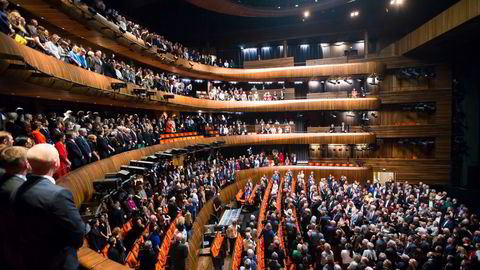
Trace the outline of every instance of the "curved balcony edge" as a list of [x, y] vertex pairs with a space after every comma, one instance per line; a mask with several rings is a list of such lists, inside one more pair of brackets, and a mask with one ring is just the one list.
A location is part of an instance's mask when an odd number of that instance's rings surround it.
[[[189, 111], [198, 110], [242, 112], [302, 111], [315, 110], [371, 110], [379, 108], [380, 100], [375, 97], [364, 98], [318, 99], [287, 100], [281, 101], [216, 101], [177, 95], [172, 99], [166, 100], [162, 97], [167, 93], [155, 90], [149, 98], [140, 98], [134, 94], [134, 89], [141, 87], [127, 83], [127, 87], [115, 92], [112, 88], [112, 83], [122, 83], [122, 81], [101, 75], [61, 61], [26, 46], [20, 45], [4, 34], [0, 34], [0, 74], [5, 74], [5, 86], [11, 78], [25, 81], [32, 84], [37, 84], [46, 88], [54, 87], [69, 91], [66, 93], [53, 93], [53, 96], [48, 94], [52, 90], [42, 89], [45, 91], [34, 91], [26, 85], [22, 85], [22, 95], [36, 97], [43, 97], [49, 99], [56, 99], [61, 98], [75, 102], [82, 100], [91, 103], [91, 99], [85, 99], [82, 95], [99, 97], [95, 102], [112, 105], [113, 100], [121, 102], [117, 105], [158, 110], [180, 110]], [[1, 90], [8, 93], [13, 92], [3, 88]], [[52, 84], [52, 80], [57, 81]]]
[[[159, 54], [151, 48], [145, 46], [144, 42], [128, 33], [124, 33], [114, 24], [99, 14], [92, 14], [85, 5], [74, 5], [68, 1], [58, 0], [12, 0], [15, 4], [20, 4], [29, 11], [38, 16], [44, 18], [54, 24], [59, 25], [71, 34], [76, 35], [80, 28], [83, 36], [92, 36], [92, 42], [97, 45], [116, 52], [127, 58], [134, 59], [144, 64], [186, 76], [215, 80], [238, 81], [279, 80], [332, 76], [346, 76], [359, 75], [382, 74], [385, 69], [385, 64], [378, 61], [371, 61], [341, 64], [273, 68], [251, 69], [225, 68], [206, 65], [175, 57], [168, 53]], [[79, 22], [71, 22], [70, 17], [74, 18]], [[86, 24], [95, 30], [85, 28]], [[65, 24], [66, 19], [70, 22]], [[58, 8], [58, 12], [53, 11]]]

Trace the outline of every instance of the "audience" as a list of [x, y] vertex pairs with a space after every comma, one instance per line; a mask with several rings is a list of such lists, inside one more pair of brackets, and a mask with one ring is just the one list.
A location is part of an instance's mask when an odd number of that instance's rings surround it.
[[[264, 228], [269, 232], [270, 226], [284, 220], [285, 251], [289, 259], [285, 262], [294, 264], [297, 269], [383, 269], [475, 269], [479, 268], [480, 233], [479, 218], [455, 199], [447, 196], [446, 192], [438, 192], [425, 184], [412, 185], [407, 182], [387, 182], [383, 185], [377, 182], [361, 185], [357, 182], [349, 183], [344, 176], [338, 180], [331, 176], [316, 183], [314, 172], [305, 180], [303, 173], [299, 173], [293, 185], [293, 178], [286, 176], [283, 187], [277, 189], [282, 193], [282, 217], [275, 218], [270, 211], [267, 214], [268, 225]], [[276, 247], [271, 235], [263, 233], [267, 260], [271, 269], [279, 266], [278, 253], [271, 253]], [[273, 202], [275, 186], [278, 182], [278, 178], [272, 178], [274, 186], [269, 210], [274, 211], [276, 206]]]
[[87, 0], [83, 1], [70, 1], [76, 4], [81, 4], [78, 2], [84, 2], [92, 10], [94, 10], [103, 17], [117, 25], [122, 32], [126, 32], [132, 34], [138, 39], [143, 41], [147, 47], [156, 48], [158, 52], [165, 53], [169, 53], [173, 55], [175, 59], [182, 58], [186, 60], [214, 66], [230, 68], [234, 66], [233, 60], [223, 60], [213, 55], [209, 55], [208, 53], [202, 53], [199, 51], [194, 49], [190, 49], [177, 42], [172, 42], [166, 39], [165, 37], [149, 31], [148, 29], [142, 27], [138, 24], [126, 19], [125, 16], [120, 15], [118, 11], [110, 8], [107, 8], [104, 2], [100, 0]]

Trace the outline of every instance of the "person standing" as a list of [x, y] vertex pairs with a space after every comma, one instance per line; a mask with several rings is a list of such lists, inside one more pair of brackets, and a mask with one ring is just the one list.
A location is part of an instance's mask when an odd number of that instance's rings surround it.
[[84, 165], [86, 160], [81, 150], [77, 144], [75, 140], [76, 138], [76, 133], [72, 131], [66, 133], [66, 143], [65, 143], [68, 155], [71, 162], [71, 169], [74, 170]]
[[11, 233], [15, 228], [15, 223], [6, 221], [12, 221], [13, 217], [13, 213], [8, 205], [10, 205], [11, 197], [16, 191], [26, 180], [27, 171], [31, 170], [26, 157], [27, 155], [27, 149], [23, 147], [15, 146], [12, 147], [4, 146], [0, 153], [0, 165], [5, 171], [5, 172], [0, 179], [0, 203], [3, 207], [0, 208], [0, 215], [4, 221], [0, 222], [0, 269], [10, 269], [10, 267], [18, 267], [22, 260], [18, 256], [18, 250], [16, 245], [11, 246], [11, 243], [16, 243], [16, 235]]
[[57, 179], [67, 174], [71, 165], [71, 163], [68, 158], [68, 154], [64, 144], [65, 142], [65, 136], [63, 133], [60, 133], [56, 134], [56, 140], [55, 147], [57, 150], [59, 154], [60, 161], [60, 165], [55, 174], [56, 179]]
[[15, 230], [11, 233], [15, 235], [15, 244], [19, 246], [20, 255], [27, 269], [37, 269], [39, 265], [45, 270], [62, 269], [78, 269], [79, 265], [76, 250], [82, 246], [85, 233], [85, 225], [73, 200], [71, 192], [67, 189], [57, 185], [53, 177], [60, 164], [59, 154], [53, 145], [47, 144], [37, 144], [27, 151], [27, 159], [32, 171], [32, 175], [28, 177], [26, 182], [18, 189], [13, 199], [12, 206], [14, 216]]
[[227, 236], [229, 244], [230, 251], [230, 255], [233, 255], [233, 252], [235, 248], [235, 244], [238, 233], [238, 228], [237, 221], [235, 220], [233, 220], [231, 225], [227, 227]]

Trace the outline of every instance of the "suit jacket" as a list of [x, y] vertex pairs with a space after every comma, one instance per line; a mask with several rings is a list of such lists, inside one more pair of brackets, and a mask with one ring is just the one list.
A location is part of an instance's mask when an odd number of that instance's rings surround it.
[[75, 169], [81, 167], [85, 162], [85, 158], [81, 150], [74, 140], [67, 140], [65, 143], [68, 154], [68, 157], [72, 164], [72, 169]]
[[83, 244], [83, 240], [85, 232], [85, 225], [82, 220], [78, 210], [72, 198], [72, 194], [69, 190], [54, 184], [48, 179], [42, 176], [31, 175], [28, 179], [18, 190], [12, 208], [15, 214], [14, 220], [16, 227], [14, 232], [15, 240], [20, 247], [15, 251], [20, 251], [19, 255], [23, 257], [23, 261], [26, 265], [26, 269], [36, 269], [40, 266], [44, 269], [77, 269], [79, 265], [76, 252]]
[[110, 151], [108, 142], [106, 138], [102, 136], [98, 136], [97, 139], [97, 151], [100, 156], [102, 159], [110, 156]]
[[80, 149], [85, 159], [85, 162], [88, 163], [91, 161], [92, 150], [86, 139], [80, 136], [79, 135], [76, 139], [75, 137], [75, 142]]
[[5, 222], [0, 222], [0, 268], [4, 267], [8, 269], [7, 267], [15, 267], [22, 261], [14, 251], [19, 249], [13, 248], [12, 244], [15, 243], [15, 236], [13, 236], [12, 231], [15, 227], [15, 223], [7, 221], [13, 221], [13, 214], [10, 207], [10, 202], [13, 197], [14, 192], [25, 182], [25, 180], [17, 176], [9, 174], [2, 174], [0, 181], [0, 206], [0, 215]]

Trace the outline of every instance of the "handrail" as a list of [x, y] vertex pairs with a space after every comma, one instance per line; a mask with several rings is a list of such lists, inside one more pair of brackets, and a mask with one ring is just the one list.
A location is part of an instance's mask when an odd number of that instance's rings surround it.
[[[148, 100], [141, 100], [144, 102], [162, 105], [173, 110], [194, 110], [227, 111], [235, 112], [239, 111], [250, 112], [258, 112], [281, 111], [285, 110], [294, 111], [319, 110], [369, 110], [378, 108], [380, 105], [380, 100], [374, 97], [370, 98], [347, 99], [319, 99], [297, 100], [271, 101], [217, 101], [200, 99], [178, 95], [174, 95], [174, 98], [167, 101], [163, 99], [164, 92], [158, 91]], [[5, 59], [15, 61], [20, 61], [31, 67], [35, 72], [39, 72], [44, 74], [71, 84], [82, 86], [96, 91], [101, 95], [107, 95], [113, 99], [117, 96], [122, 96], [138, 103], [139, 98], [135, 95], [133, 90], [139, 87], [133, 84], [127, 84], [127, 88], [123, 88], [118, 92], [113, 91], [111, 83], [121, 83], [122, 81], [107, 77], [64, 62], [29, 47], [17, 44], [14, 40], [2, 33], [0, 36], [0, 59]], [[27, 69], [24, 72], [32, 72]]]
[[[85, 18], [85, 14], [89, 14], [88, 10], [82, 9], [75, 5], [67, 1], [57, 0], [12, 0], [12, 2], [21, 4], [29, 11], [54, 23], [55, 19], [58, 14], [52, 13], [50, 6], [54, 6], [68, 14], [83, 24], [87, 24], [92, 27], [98, 29], [92, 30], [85, 29], [80, 23], [74, 25], [70, 21], [68, 25], [63, 25], [64, 29], [75, 35], [78, 29], [82, 28], [82, 31], [96, 31], [103, 33], [102, 27], [106, 27], [109, 31], [114, 33], [115, 38], [99, 36], [95, 34], [95, 43], [108, 49], [116, 51], [120, 54], [127, 58], [134, 59], [147, 65], [183, 75], [215, 80], [238, 81], [267, 80], [277, 80], [333, 76], [348, 76], [378, 74], [382, 74], [385, 69], [385, 64], [374, 61], [369, 61], [358, 63], [310, 66], [252, 69], [243, 69], [216, 67], [193, 62], [180, 58], [176, 59], [167, 54], [155, 54], [154, 58], [151, 49], [146, 50], [136, 38], [130, 41], [138, 46], [135, 47], [117, 44], [120, 29], [111, 23], [99, 22], [97, 20], [99, 15], [88, 15], [88, 19]], [[38, 7], [39, 5], [47, 8], [48, 12]], [[128, 38], [125, 34], [121, 33], [120, 37]], [[138, 51], [136, 52], [131, 51], [132, 48]], [[112, 39], [115, 45], [112, 48]], [[162, 62], [161, 59], [170, 59]]]
[[180, 138], [171, 139], [166, 143], [147, 147], [118, 154], [106, 159], [89, 164], [74, 171], [57, 180], [58, 184], [68, 188], [72, 191], [74, 202], [79, 206], [84, 202], [89, 200], [93, 193], [92, 180], [103, 179], [106, 173], [119, 170], [121, 165], [127, 164], [131, 160], [136, 160], [144, 156], [149, 156], [156, 152], [166, 150], [172, 148], [182, 148], [194, 144], [207, 144], [219, 141], [225, 141], [225, 147], [230, 146], [276, 144], [309, 144], [313, 143], [336, 144], [356, 144], [373, 143], [377, 139], [374, 133], [358, 133], [342, 134], [318, 133], [298, 134], [274, 134], [258, 135], [254, 134], [246, 136], [242, 135], [222, 137], [198, 137], [194, 140], [184, 140]]

